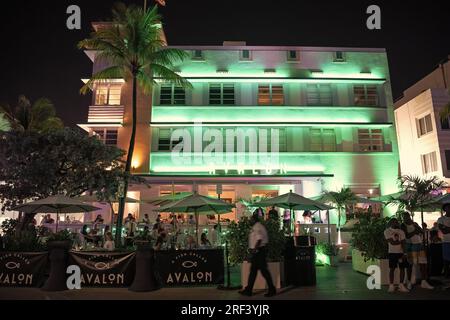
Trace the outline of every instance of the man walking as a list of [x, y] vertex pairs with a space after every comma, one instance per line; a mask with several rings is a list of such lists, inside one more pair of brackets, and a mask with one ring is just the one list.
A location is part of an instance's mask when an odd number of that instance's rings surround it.
[[423, 244], [424, 230], [416, 223], [411, 219], [409, 212], [402, 212], [403, 222], [400, 228], [404, 231], [406, 239], [406, 251], [408, 259], [407, 288], [411, 290], [414, 283], [412, 283], [412, 270], [413, 266], [419, 268], [421, 276], [421, 287], [427, 289], [433, 289], [434, 287], [430, 285], [427, 281], [428, 277], [427, 264], [427, 255]]
[[384, 236], [388, 243], [388, 255], [390, 272], [389, 275], [389, 280], [390, 282], [388, 292], [394, 292], [395, 290], [394, 281], [395, 271], [399, 266], [400, 270], [400, 282], [398, 288], [400, 292], [409, 292], [409, 290], [404, 286], [403, 282], [405, 275], [405, 270], [408, 266], [406, 254], [404, 250], [405, 242], [405, 235], [404, 231], [400, 229], [400, 224], [396, 218], [392, 218], [389, 222], [388, 227], [384, 232]]
[[264, 296], [269, 297], [276, 295], [276, 289], [272, 281], [271, 275], [267, 267], [267, 263], [266, 259], [267, 253], [267, 245], [269, 240], [266, 228], [259, 222], [259, 218], [257, 215], [253, 215], [250, 221], [252, 228], [249, 237], [249, 250], [251, 253], [251, 265], [250, 272], [247, 284], [247, 287], [238, 292], [243, 295], [251, 296], [258, 270], [260, 270], [267, 283], [268, 291]]

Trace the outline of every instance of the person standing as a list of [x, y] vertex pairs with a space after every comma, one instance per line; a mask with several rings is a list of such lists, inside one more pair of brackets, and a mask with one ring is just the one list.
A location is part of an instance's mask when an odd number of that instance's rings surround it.
[[449, 277], [450, 275], [449, 271], [450, 267], [450, 204], [444, 204], [442, 208], [445, 213], [445, 215], [441, 217], [437, 220], [438, 226], [443, 235], [442, 244], [442, 249], [444, 265], [444, 273], [445, 277]]
[[428, 262], [427, 259], [427, 255], [423, 244], [424, 230], [416, 223], [411, 219], [410, 213], [406, 211], [402, 213], [403, 221], [401, 228], [405, 232], [406, 251], [408, 259], [407, 288], [411, 290], [414, 283], [412, 283], [412, 270], [414, 265], [420, 270], [421, 278], [421, 287], [427, 289], [435, 289], [427, 282], [428, 276], [427, 266]]
[[394, 292], [395, 290], [394, 281], [395, 271], [399, 266], [400, 270], [400, 282], [398, 288], [400, 292], [409, 292], [409, 290], [404, 286], [403, 282], [405, 275], [405, 269], [407, 269], [408, 265], [406, 254], [404, 249], [405, 245], [405, 239], [406, 239], [404, 231], [400, 229], [400, 224], [396, 218], [392, 218], [388, 224], [388, 228], [384, 232], [384, 236], [388, 243], [388, 248], [389, 270], [390, 268], [389, 279], [390, 283], [389, 285], [388, 292]]
[[278, 221], [279, 217], [278, 211], [275, 209], [275, 205], [274, 207], [273, 205], [269, 211], [268, 216], [269, 214], [269, 219], [272, 219]]
[[209, 235], [210, 235], [210, 241], [213, 246], [217, 246], [218, 244], [218, 233], [217, 228], [218, 230], [218, 224], [215, 224]]
[[259, 218], [258, 215], [253, 215], [250, 220], [252, 227], [249, 236], [249, 250], [251, 253], [251, 264], [250, 271], [246, 288], [238, 292], [243, 295], [251, 296], [258, 270], [259, 270], [267, 282], [268, 292], [264, 295], [267, 297], [273, 297], [276, 293], [276, 289], [273, 283], [271, 275], [268, 269], [266, 258], [267, 256], [267, 245], [269, 241], [267, 231], [263, 224], [259, 222]]

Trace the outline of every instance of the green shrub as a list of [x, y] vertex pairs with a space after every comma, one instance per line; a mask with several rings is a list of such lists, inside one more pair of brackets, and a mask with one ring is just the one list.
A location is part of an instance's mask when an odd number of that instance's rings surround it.
[[372, 217], [368, 216], [359, 217], [359, 222], [355, 226], [352, 234], [351, 245], [356, 249], [360, 251], [365, 261], [373, 259], [383, 259], [387, 257], [388, 253], [388, 244], [384, 237], [384, 232], [388, 224], [389, 218]]
[[3, 240], [4, 248], [0, 248], [1, 249], [7, 251], [28, 252], [32, 252], [41, 251], [45, 250], [45, 245], [41, 241], [37, 234], [37, 230], [34, 226], [30, 225], [26, 230], [18, 232], [16, 228], [18, 221], [17, 219], [8, 219], [2, 222], [1, 227], [3, 234]]
[[[248, 259], [248, 237], [251, 229], [250, 218], [244, 217], [237, 222], [232, 222], [227, 229], [228, 233], [226, 234], [225, 239], [229, 244], [229, 253], [230, 263], [233, 264], [241, 263]], [[267, 244], [268, 253], [267, 257], [269, 261], [281, 261], [283, 252], [285, 247], [286, 239], [278, 221], [271, 219], [260, 222], [266, 227], [269, 239], [269, 243]]]

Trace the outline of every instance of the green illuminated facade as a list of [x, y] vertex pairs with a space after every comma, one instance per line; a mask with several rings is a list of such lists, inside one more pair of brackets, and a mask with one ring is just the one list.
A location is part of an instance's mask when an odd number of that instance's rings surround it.
[[[193, 88], [187, 90], [162, 82], [154, 89], [153, 97], [142, 104], [138, 115], [146, 128], [138, 139], [136, 173], [146, 178], [155, 187], [149, 192], [155, 195], [170, 191], [190, 191], [194, 186], [200, 193], [216, 195], [216, 184], [221, 184], [225, 190], [221, 197], [236, 201], [241, 198], [248, 199], [257, 195], [281, 193], [291, 189], [306, 196], [315, 196], [326, 190], [337, 190], [346, 185], [362, 196], [374, 196], [395, 192], [398, 173], [398, 154], [393, 112], [393, 105], [386, 52], [382, 49], [296, 47], [252, 47], [239, 42], [221, 46], [191, 46], [177, 47], [187, 51], [191, 56], [175, 68], [192, 83]], [[122, 87], [123, 122], [104, 121], [98, 117], [82, 126], [92, 132], [107, 123], [109, 128], [117, 127], [118, 145], [126, 147], [127, 141], [127, 103], [131, 89], [125, 83]], [[267, 134], [270, 149], [275, 128], [279, 151], [276, 165], [270, 166], [264, 155], [271, 150], [252, 149], [252, 143], [259, 146], [261, 133]], [[214, 149], [214, 156], [224, 159], [212, 165], [202, 152], [214, 141], [204, 134], [209, 130], [214, 131], [224, 142], [223, 150]], [[202, 140], [200, 145], [192, 143], [192, 150], [183, 153], [183, 161], [173, 161], [173, 150], [186, 144], [188, 139], [173, 135], [181, 130], [193, 137], [199, 135]], [[250, 130], [256, 133], [256, 140], [251, 140], [250, 134], [244, 141], [244, 149], [238, 149], [227, 137], [227, 130]]]

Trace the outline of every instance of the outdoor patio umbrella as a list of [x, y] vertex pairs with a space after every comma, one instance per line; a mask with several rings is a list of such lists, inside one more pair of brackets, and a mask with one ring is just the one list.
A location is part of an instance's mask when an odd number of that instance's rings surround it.
[[178, 201], [170, 203], [157, 209], [156, 211], [163, 212], [173, 212], [194, 213], [196, 221], [196, 241], [198, 245], [198, 218], [199, 214], [207, 214], [213, 212], [218, 215], [226, 213], [231, 212], [234, 205], [219, 199], [204, 196], [194, 193]]
[[[85, 202], [91, 202], [106, 203], [110, 203], [111, 207], [111, 229], [114, 222], [114, 212], [113, 208], [111, 204], [119, 202], [119, 199], [117, 198], [110, 199], [110, 201], [99, 201], [96, 195], [94, 194], [91, 195], [87, 194], [85, 195], [79, 196], [77, 199], [81, 200]], [[136, 199], [128, 197], [125, 198], [125, 203], [140, 203], [140, 201]]]
[[46, 198], [16, 206], [12, 210], [16, 211], [20, 211], [26, 213], [57, 213], [56, 229], [56, 233], [58, 230], [58, 219], [60, 213], [66, 213], [89, 212], [99, 210], [101, 209], [84, 202], [77, 199], [68, 197], [63, 195], [54, 195]]
[[291, 234], [292, 232], [292, 210], [327, 210], [328, 229], [328, 233], [329, 241], [331, 241], [330, 236], [329, 210], [334, 208], [330, 206], [317, 201], [306, 198], [298, 194], [294, 193], [290, 189], [290, 192], [279, 196], [254, 203], [250, 206], [263, 207], [275, 206], [291, 210], [290, 211], [291, 219]]

